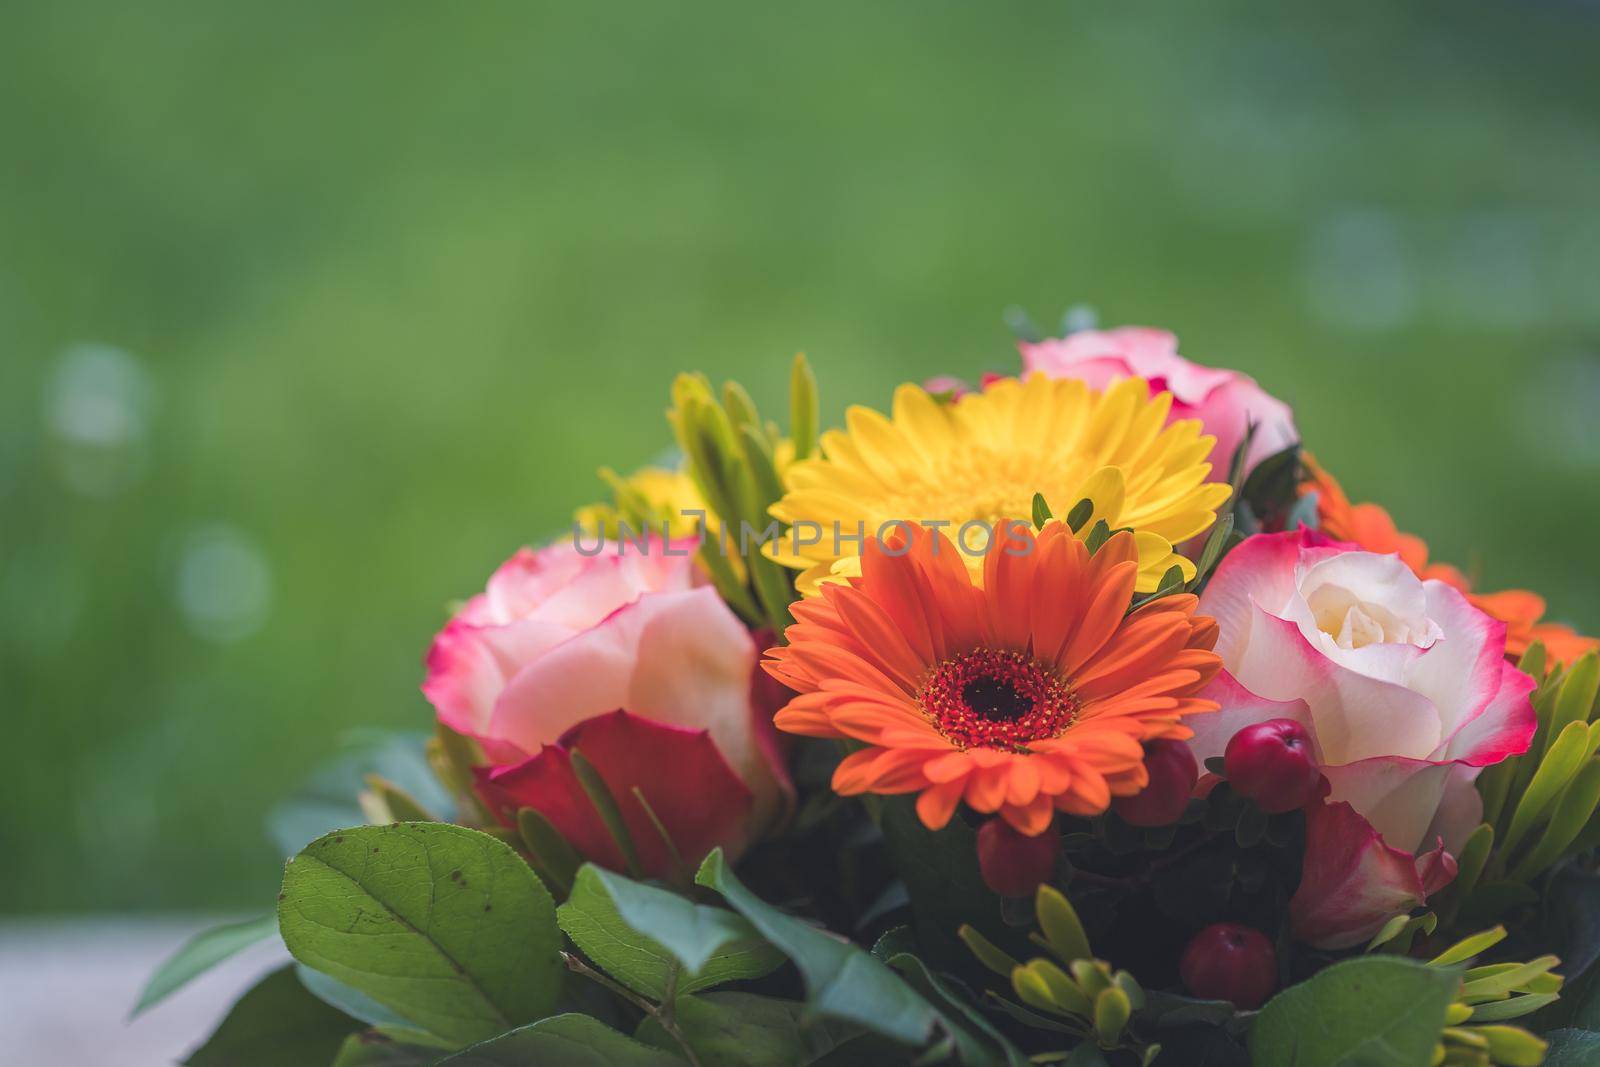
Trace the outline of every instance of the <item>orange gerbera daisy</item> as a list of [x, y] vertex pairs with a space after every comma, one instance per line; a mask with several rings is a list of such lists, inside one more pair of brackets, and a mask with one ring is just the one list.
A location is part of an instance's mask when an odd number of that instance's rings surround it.
[[1308, 454], [1301, 454], [1309, 478], [1301, 487], [1301, 493], [1316, 492], [1319, 530], [1334, 539], [1354, 543], [1371, 552], [1394, 553], [1421, 578], [1441, 580], [1461, 592], [1480, 610], [1507, 625], [1506, 654], [1517, 660], [1535, 641], [1543, 644], [1551, 663], [1569, 663], [1600, 646], [1600, 639], [1580, 635], [1566, 624], [1540, 621], [1547, 609], [1544, 598], [1528, 590], [1511, 590], [1475, 594], [1467, 577], [1453, 565], [1429, 562], [1429, 547], [1420, 537], [1400, 531], [1387, 511], [1375, 503], [1352, 503], [1338, 482]]
[[1056, 809], [1085, 817], [1105, 811], [1113, 796], [1135, 795], [1148, 783], [1141, 742], [1193, 735], [1180, 719], [1219, 706], [1194, 696], [1220, 670], [1214, 620], [1195, 616], [1196, 596], [1172, 594], [1128, 613], [1140, 564], [1135, 538], [1122, 531], [1092, 554], [1064, 523], [1050, 522], [1036, 535], [1027, 524], [1014, 524], [989, 546], [981, 582], [945, 536], [919, 527], [887, 548], [869, 544], [860, 576], [824, 585], [817, 596], [796, 603], [787, 646], [768, 651], [765, 669], [799, 694], [775, 716], [778, 727], [789, 732], [865, 743], [841, 762], [832, 780], [840, 794], [920, 792], [915, 809], [927, 827], [943, 828], [962, 799], [978, 812], [999, 814], [1023, 835], [1046, 831]]

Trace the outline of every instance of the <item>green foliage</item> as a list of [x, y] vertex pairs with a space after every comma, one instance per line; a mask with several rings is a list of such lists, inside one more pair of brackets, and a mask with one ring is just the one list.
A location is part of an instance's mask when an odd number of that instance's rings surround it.
[[804, 980], [809, 1008], [820, 1016], [855, 1024], [906, 1045], [922, 1046], [942, 1021], [938, 1012], [884, 964], [853, 944], [843, 941], [763, 902], [738, 880], [718, 848], [706, 858], [695, 881], [718, 892], [769, 941], [788, 955], [799, 969]]
[[[298, 979], [306, 990], [326, 1004], [371, 1028], [389, 1043], [431, 1049], [436, 1058], [438, 1049], [455, 1047], [452, 1043], [413, 1025], [409, 1020], [358, 990], [303, 964], [295, 964]], [[374, 1056], [373, 1042], [368, 1042], [362, 1052]]]
[[[808, 1024], [804, 1004], [741, 992], [714, 992], [677, 998], [675, 1025], [703, 1067], [791, 1067], [796, 1064], [808, 1064], [836, 1048], [840, 1037], [848, 1037], [821, 1026]], [[663, 1030], [658, 1019], [647, 1018], [635, 1034], [640, 1040], [664, 1049], [676, 1049], [675, 1039]]]
[[396, 789], [404, 790], [412, 802], [446, 819], [452, 818], [457, 808], [447, 789], [442, 786], [425, 751], [429, 738], [424, 734], [360, 731], [351, 738], [337, 757], [314, 772], [294, 795], [274, 808], [268, 818], [268, 828], [274, 842], [284, 856], [295, 854], [308, 842], [331, 831], [371, 821], [358, 800], [373, 774]]
[[407, 823], [339, 831], [314, 841], [287, 865], [279, 907], [280, 930], [287, 948], [298, 960], [356, 989], [430, 1033], [456, 1045], [487, 1038], [545, 1015], [555, 1003], [560, 981], [559, 938], [552, 899], [525, 862], [507, 846], [489, 835], [447, 824]]
[[765, 941], [743, 917], [725, 909], [695, 904], [674, 893], [631, 880], [592, 865], [585, 865], [578, 873], [570, 898], [557, 910], [559, 925], [587, 957], [627, 987], [657, 1002], [667, 998], [674, 988], [678, 994], [692, 993], [732, 981], [761, 977], [784, 963], [784, 955]]
[[1600, 1061], [1600, 1032], [1575, 1029], [1559, 1029], [1548, 1034], [1549, 1046], [1543, 1062], [1543, 1067], [1591, 1067]]
[[370, 1030], [348, 1035], [330, 1067], [431, 1067], [440, 1057], [437, 1049], [402, 1043], [378, 1031]]
[[258, 918], [219, 925], [196, 934], [158, 967], [148, 980], [131, 1014], [136, 1016], [198, 976], [247, 947], [275, 934], [277, 930], [276, 915], [267, 915]]
[[292, 965], [271, 972], [237, 1001], [212, 1035], [184, 1061], [187, 1067], [306, 1067], [330, 1062], [357, 1024], [350, 1018], [311, 995], [298, 980]]
[[535, 1064], [559, 1064], [563, 1067], [683, 1067], [684, 1061], [678, 1057], [651, 1047], [615, 1031], [590, 1016], [578, 1014], [561, 1014], [518, 1028], [473, 1045], [438, 1062], [438, 1067], [528, 1067]]
[[570, 892], [575, 875], [582, 861], [578, 853], [541, 813], [531, 808], [520, 808], [517, 814], [519, 836], [537, 873], [556, 897], [565, 898]]
[[1235, 528], [1244, 536], [1266, 529], [1286, 528], [1288, 517], [1299, 500], [1299, 486], [1304, 479], [1300, 457], [1301, 445], [1295, 444], [1259, 461], [1240, 485], [1239, 474], [1247, 441], [1235, 456], [1229, 483], [1236, 487], [1233, 516]]
[[1569, 857], [1593, 847], [1600, 832], [1600, 754], [1600, 654], [1589, 653], [1566, 668], [1547, 668], [1544, 648], [1535, 643], [1519, 663], [1538, 683], [1531, 699], [1539, 726], [1528, 752], [1486, 768], [1476, 782], [1484, 802], [1484, 823], [1463, 849], [1457, 881], [1442, 897], [1442, 913], [1449, 919], [1459, 910], [1477, 919], [1496, 918], [1511, 907], [1537, 900], [1537, 894], [1521, 890]]
[[[1027, 1067], [1028, 1059], [988, 1019], [985, 1015], [928, 968], [924, 962], [908, 951], [892, 951], [883, 953], [884, 960], [902, 975], [907, 982], [943, 1013], [945, 1018], [960, 1024], [951, 1029], [951, 1037], [961, 1063], [968, 1064], [1002, 1062], [1009, 1067]], [[879, 955], [881, 944], [874, 947], [874, 955]]]
[[[807, 456], [814, 448], [819, 417], [815, 378], [803, 356], [796, 356], [791, 375], [791, 439], [784, 439], [775, 424], [763, 420], [747, 393], [736, 382], [725, 383], [720, 401], [705, 375], [680, 374], [673, 384], [669, 420], [686, 462], [686, 469], [711, 511], [700, 556], [726, 600], [751, 623], [766, 625], [780, 636], [791, 620], [787, 609], [794, 596], [793, 580], [787, 569], [761, 553], [761, 541], [786, 529], [769, 515], [769, 509], [783, 494], [782, 467], [804, 447]], [[720, 553], [735, 552], [744, 572], [738, 575]]]
[[1098, 1049], [1130, 1049], [1147, 1062], [1160, 1048], [1143, 1041], [1128, 1028], [1135, 1015], [1148, 1007], [1145, 992], [1133, 975], [1094, 958], [1081, 919], [1066, 896], [1046, 883], [1036, 891], [1034, 906], [1038, 931], [1029, 937], [1052, 953], [1056, 959], [1036, 958], [1020, 964], [969, 926], [961, 927], [960, 936], [982, 965], [1008, 979], [1011, 989], [1027, 1008], [1044, 1014], [1038, 1017], [1014, 1005], [1005, 1005], [1015, 1017], [1031, 1026], [1086, 1038]]
[[959, 819], [953, 819], [940, 831], [929, 830], [915, 813], [913, 798], [906, 796], [884, 797], [878, 807], [879, 819], [889, 856], [908, 893], [920, 947], [937, 966], [966, 957], [955, 935], [962, 924], [969, 924], [998, 940], [1008, 940], [998, 896], [984, 883], [976, 859], [976, 833]]
[[1306, 981], [1282, 991], [1264, 1006], [1251, 1028], [1250, 1045], [1253, 1061], [1265, 1064], [1294, 1064], [1298, 1067], [1416, 1067], [1430, 1062], [1460, 982], [1460, 973], [1397, 957], [1380, 955], [1347, 960], [1330, 967]]

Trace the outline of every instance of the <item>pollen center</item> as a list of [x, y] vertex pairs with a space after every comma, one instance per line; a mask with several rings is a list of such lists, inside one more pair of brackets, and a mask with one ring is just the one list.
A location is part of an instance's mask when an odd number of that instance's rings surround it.
[[1018, 651], [979, 648], [938, 663], [919, 694], [920, 707], [933, 725], [958, 748], [987, 747], [1013, 750], [1025, 747], [1030, 742], [1061, 735], [1075, 722], [1079, 705], [1070, 688], [1053, 671]]

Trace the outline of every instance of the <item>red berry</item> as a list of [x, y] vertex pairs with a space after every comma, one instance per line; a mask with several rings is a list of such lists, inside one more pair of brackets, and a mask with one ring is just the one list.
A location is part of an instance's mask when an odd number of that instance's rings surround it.
[[1276, 989], [1278, 981], [1276, 953], [1273, 944], [1259, 931], [1239, 924], [1219, 923], [1205, 928], [1190, 941], [1180, 960], [1180, 975], [1185, 986], [1195, 997], [1230, 1001], [1241, 1009], [1252, 1010], [1261, 1006]]
[[1199, 768], [1190, 748], [1184, 742], [1169, 740], [1157, 740], [1146, 743], [1144, 762], [1149, 775], [1149, 783], [1137, 795], [1114, 798], [1113, 809], [1126, 822], [1139, 827], [1160, 827], [1175, 823], [1185, 810], [1198, 778]]
[[993, 818], [982, 825], [977, 834], [976, 851], [982, 876], [986, 884], [997, 894], [1007, 897], [1028, 897], [1053, 875], [1060, 846], [1060, 836], [1049, 829], [1039, 835], [1030, 837], [1019, 833], [1001, 818]]
[[1302, 807], [1316, 796], [1322, 777], [1313, 759], [1311, 740], [1304, 727], [1292, 719], [1280, 718], [1258, 723], [1238, 731], [1228, 743], [1224, 752], [1225, 771], [1230, 784], [1237, 793], [1253, 800], [1266, 813], [1282, 813]]

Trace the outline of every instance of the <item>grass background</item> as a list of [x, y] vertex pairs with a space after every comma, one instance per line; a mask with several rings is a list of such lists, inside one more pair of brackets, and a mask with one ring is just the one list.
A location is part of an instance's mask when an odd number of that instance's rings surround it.
[[766, 405], [778, 404], [793, 351], [810, 354], [834, 419], [847, 401], [883, 404], [898, 380], [1015, 366], [1000, 309], [1020, 303], [1048, 323], [1069, 303], [1092, 303], [1104, 322], [1167, 325], [1193, 359], [1244, 369], [1296, 406], [1304, 438], [1356, 495], [1383, 501], [1444, 558], [1478, 568], [1489, 584], [1539, 588], [1557, 616], [1598, 628], [1600, 329], [1600, 8], [1584, 3], [1122, 4], [928, 0], [794, 5], [553, 3], [224, 5], [157, 0], [12, 6], [0, 18], [0, 871], [0, 911], [257, 905], [271, 899], [279, 861], [258, 828], [263, 814], [351, 727], [426, 725], [419, 661], [447, 600], [472, 592], [515, 545], [549, 535], [597, 491], [594, 468], [642, 464], [666, 445], [666, 386], [680, 367], [741, 378]]

